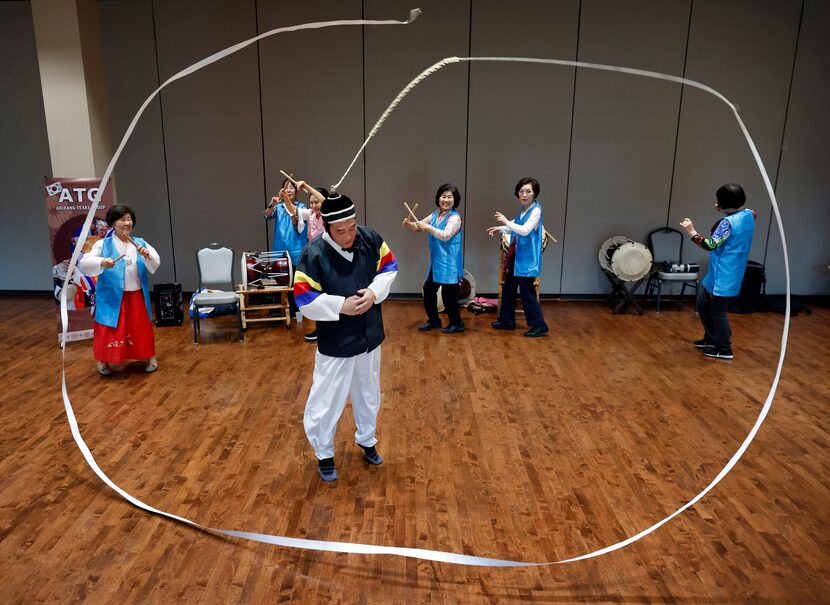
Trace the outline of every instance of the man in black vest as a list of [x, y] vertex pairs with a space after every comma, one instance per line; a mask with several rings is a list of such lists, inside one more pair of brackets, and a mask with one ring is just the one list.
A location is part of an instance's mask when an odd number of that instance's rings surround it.
[[319, 461], [319, 475], [325, 481], [335, 481], [337, 476], [334, 460], [334, 434], [347, 399], [351, 398], [356, 428], [355, 441], [364, 451], [364, 458], [369, 464], [378, 465], [384, 460], [376, 450], [376, 421], [380, 406], [380, 346], [384, 338], [381, 303], [388, 295], [397, 273], [397, 261], [381, 236], [370, 228], [356, 226], [354, 203], [346, 196], [334, 193], [323, 202], [321, 212], [326, 232], [305, 246], [296, 268], [294, 286], [295, 299], [303, 315], [317, 321], [318, 338], [313, 381], [304, 413], [305, 432]]

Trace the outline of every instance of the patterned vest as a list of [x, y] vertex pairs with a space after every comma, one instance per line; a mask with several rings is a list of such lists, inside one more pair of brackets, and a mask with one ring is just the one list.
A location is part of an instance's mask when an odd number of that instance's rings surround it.
[[[323, 293], [347, 297], [370, 285], [378, 273], [381, 247], [383, 243], [381, 236], [371, 229], [359, 225], [352, 250], [354, 255], [351, 263], [344, 258], [323, 238], [318, 238], [308, 243], [296, 268], [320, 284]], [[319, 353], [332, 357], [346, 358], [372, 351], [384, 341], [384, 334], [381, 305], [376, 303], [365, 314], [354, 316], [340, 315], [338, 321], [316, 321], [318, 336], [317, 345]]]

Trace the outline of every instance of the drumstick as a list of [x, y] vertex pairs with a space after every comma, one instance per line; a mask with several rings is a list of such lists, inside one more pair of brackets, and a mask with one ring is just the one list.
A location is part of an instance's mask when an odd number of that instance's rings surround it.
[[[420, 222], [416, 215], [414, 213], [413, 209], [409, 207], [408, 203], [404, 202], [404, 205], [415, 222]], [[415, 209], [417, 209], [419, 203], [415, 203], [414, 208]]]
[[288, 174], [282, 170], [280, 170], [281, 174], [283, 174], [290, 182], [296, 186], [296, 182], [293, 178], [293, 176]]
[[113, 258], [113, 263], [117, 263], [120, 260], [126, 256], [126, 251], [125, 253], [114, 259]]
[[[138, 250], [140, 249], [140, 245], [130, 236], [128, 235], [127, 237], [129, 240], [136, 248]], [[148, 256], [149, 258], [149, 254], [148, 252]]]
[[[297, 181], [293, 179], [292, 175], [287, 174], [282, 170], [280, 170], [281, 174], [283, 174], [295, 187], [296, 189], [297, 185]], [[303, 188], [306, 192], [311, 193], [311, 187], [308, 183], [304, 182], [304, 184]]]
[[547, 236], [549, 238], [555, 243], [559, 243], [558, 242], [555, 237], [551, 236], [553, 235], [548, 231], [543, 226], [544, 232]]

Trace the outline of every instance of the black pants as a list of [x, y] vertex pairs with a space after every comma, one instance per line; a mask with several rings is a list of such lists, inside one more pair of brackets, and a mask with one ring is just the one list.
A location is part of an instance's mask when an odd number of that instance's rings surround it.
[[538, 301], [534, 284], [535, 277], [517, 277], [513, 275], [511, 270], [505, 277], [505, 281], [502, 288], [502, 294], [501, 305], [498, 318], [503, 324], [515, 325], [516, 294], [517, 288], [520, 294], [528, 327], [547, 326]]
[[704, 287], [699, 287], [697, 296], [696, 307], [705, 331], [705, 338], [719, 349], [727, 349], [732, 347], [731, 339], [732, 335], [731, 327], [728, 318], [728, 307], [731, 297], [720, 297], [711, 295]]
[[432, 271], [423, 285], [424, 299], [424, 308], [430, 322], [437, 324], [441, 323], [437, 307], [437, 291], [440, 286], [442, 290], [442, 298], [445, 309], [448, 315], [449, 325], [456, 326], [461, 324], [460, 310], [458, 303], [458, 284], [443, 284], [437, 283], [432, 280]]

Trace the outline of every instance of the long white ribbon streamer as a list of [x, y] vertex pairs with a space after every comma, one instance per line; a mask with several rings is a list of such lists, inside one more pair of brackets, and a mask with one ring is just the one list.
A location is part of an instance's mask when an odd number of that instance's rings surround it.
[[695, 504], [714, 488], [733, 468], [752, 442], [770, 410], [779, 382], [785, 356], [790, 320], [790, 271], [784, 230], [776, 198], [768, 175], [755, 145], [734, 105], [716, 90], [688, 79], [650, 71], [598, 64], [564, 60], [510, 57], [448, 57], [431, 66], [410, 82], [396, 97], [372, 129], [336, 187], [345, 179], [358, 157], [386, 119], [408, 93], [419, 83], [446, 65], [467, 61], [505, 61], [546, 64], [602, 70], [652, 78], [688, 85], [708, 92], [724, 102], [732, 111], [752, 153], [770, 198], [782, 243], [786, 282], [786, 302], [780, 354], [776, 371], [769, 393], [751, 430], [738, 449], [719, 473], [700, 493], [668, 516], [633, 536], [609, 546], [578, 556], [557, 561], [533, 563], [473, 556], [435, 550], [304, 539], [207, 527], [193, 521], [152, 507], [134, 497], [116, 485], [99, 467], [81, 436], [66, 386], [65, 359], [65, 338], [68, 326], [66, 294], [68, 284], [87, 235], [104, 186], [143, 111], [158, 92], [170, 83], [225, 57], [261, 39], [282, 32], [345, 25], [410, 24], [420, 13], [419, 8], [411, 11], [409, 21], [370, 21], [360, 20], [313, 23], [276, 29], [218, 52], [171, 77], [144, 102], [126, 132], [101, 181], [95, 201], [91, 206], [72, 257], [60, 296], [62, 333], [62, 395], [72, 434], [86, 461], [98, 477], [118, 494], [138, 508], [202, 529], [224, 535], [285, 547], [343, 553], [392, 555], [461, 565], [491, 567], [520, 567], [558, 565], [597, 557], [620, 549], [650, 534]]

